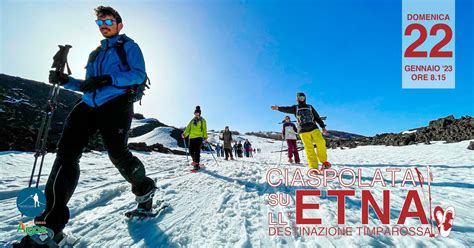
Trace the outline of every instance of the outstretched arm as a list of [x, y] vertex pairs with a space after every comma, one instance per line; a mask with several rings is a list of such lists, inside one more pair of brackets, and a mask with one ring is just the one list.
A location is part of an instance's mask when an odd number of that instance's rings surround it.
[[280, 106], [275, 105], [270, 108], [273, 110], [278, 110], [278, 111], [290, 114], [295, 114], [296, 112], [296, 106], [292, 105], [294, 106], [284, 106], [286, 107]]
[[191, 121], [187, 126], [185, 130], [182, 135], [183, 138], [187, 137], [188, 136], [189, 136], [191, 129]]

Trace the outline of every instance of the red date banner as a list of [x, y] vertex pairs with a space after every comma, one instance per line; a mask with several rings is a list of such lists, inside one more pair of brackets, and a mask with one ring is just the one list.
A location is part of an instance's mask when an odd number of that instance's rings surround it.
[[402, 7], [402, 88], [427, 88], [450, 89], [455, 88], [455, 0], [403, 0]]

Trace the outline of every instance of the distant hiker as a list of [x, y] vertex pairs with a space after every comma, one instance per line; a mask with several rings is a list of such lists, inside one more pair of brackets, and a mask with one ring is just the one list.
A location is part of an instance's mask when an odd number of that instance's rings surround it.
[[251, 144], [248, 140], [247, 138], [246, 141], [244, 143], [244, 149], [245, 157], [248, 157], [246, 158], [250, 157]]
[[242, 158], [243, 156], [243, 146], [241, 141], [239, 141], [237, 145], [237, 154], [239, 158]]
[[223, 140], [224, 146], [223, 144], [225, 155], [225, 160], [228, 160], [230, 156], [231, 161], [232, 160], [234, 160], [234, 158], [232, 154], [232, 143], [233, 139], [232, 138], [232, 134], [228, 126], [226, 126], [220, 139]]
[[[142, 84], [147, 78], [143, 56], [138, 44], [124, 34], [119, 34], [123, 26], [122, 19], [117, 11], [110, 7], [99, 6], [95, 10], [96, 18], [95, 22], [104, 38], [101, 42], [101, 46], [92, 52], [87, 63], [85, 80], [80, 80], [55, 71], [50, 71], [49, 80], [53, 84], [59, 82], [67, 89], [83, 92], [82, 99], [73, 109], [65, 121], [64, 128], [59, 142], [55, 160], [45, 188], [46, 204], [44, 212], [34, 219], [36, 223], [41, 223], [48, 231], [48, 235], [40, 237], [33, 235], [26, 235], [16, 247], [42, 247], [44, 243], [53, 244], [60, 242], [65, 236], [62, 232], [70, 217], [70, 213], [67, 205], [77, 186], [80, 172], [79, 161], [83, 151], [92, 135], [99, 131], [110, 159], [120, 173], [131, 185], [140, 211], [152, 211], [153, 197], [156, 189], [154, 180], [146, 176], [145, 168], [141, 161], [130, 152], [127, 145], [128, 141], [128, 135], [133, 115], [133, 103], [135, 87]], [[124, 52], [123, 59], [127, 61], [128, 66], [121, 61], [120, 51]], [[98, 172], [103, 168], [95, 168]]]
[[293, 155], [295, 159], [294, 162], [297, 164], [301, 163], [300, 162], [299, 154], [297, 148], [297, 132], [298, 132], [297, 128], [295, 124], [291, 122], [291, 118], [288, 116], [286, 116], [283, 122], [282, 137], [287, 142], [288, 150], [288, 156], [289, 160], [288, 161], [289, 163], [293, 163]]
[[237, 157], [238, 157], [238, 143], [239, 142], [235, 141], [233, 147], [234, 156]]
[[194, 170], [200, 170], [200, 157], [201, 147], [203, 142], [207, 142], [208, 135], [207, 132], [207, 126], [206, 121], [201, 115], [201, 110], [200, 106], [196, 106], [194, 113], [194, 118], [190, 121], [185, 130], [182, 136], [185, 140], [189, 135], [189, 152], [191, 157], [193, 161], [191, 165], [193, 166]]
[[216, 147], [216, 151], [217, 157], [221, 157], [221, 152], [222, 148], [220, 144], [221, 143], [217, 143]]
[[[322, 164], [324, 169], [330, 168], [331, 164], [327, 160], [327, 152], [326, 143], [318, 127], [318, 123], [322, 130], [323, 134], [327, 134], [326, 126], [314, 108], [306, 103], [306, 97], [304, 93], [297, 93], [297, 104], [292, 106], [285, 107], [275, 106], [271, 106], [272, 110], [275, 110], [296, 115], [300, 136], [304, 146], [310, 168], [319, 169], [318, 159]], [[317, 145], [317, 153], [315, 152], [313, 143]]]

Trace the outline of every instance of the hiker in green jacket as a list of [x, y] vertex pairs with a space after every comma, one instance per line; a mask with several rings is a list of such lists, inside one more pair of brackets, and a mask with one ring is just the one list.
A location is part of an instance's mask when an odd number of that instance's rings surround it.
[[196, 106], [194, 113], [194, 117], [187, 126], [182, 136], [184, 138], [189, 137], [189, 152], [193, 160], [192, 164], [195, 170], [200, 170], [200, 156], [201, 146], [203, 142], [207, 142], [208, 135], [207, 134], [207, 128], [206, 121], [201, 115], [201, 111], [200, 106]]

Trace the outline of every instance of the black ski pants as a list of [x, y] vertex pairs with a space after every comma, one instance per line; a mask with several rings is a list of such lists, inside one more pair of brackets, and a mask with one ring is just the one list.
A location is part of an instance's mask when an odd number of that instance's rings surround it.
[[203, 138], [199, 137], [200, 138], [193, 138], [189, 139], [189, 151], [190, 155], [192, 158], [193, 162], [200, 163], [200, 155]]
[[231, 160], [233, 157], [231, 148], [224, 148], [225, 158], [227, 160], [228, 160], [230, 156]]
[[[93, 108], [81, 101], [73, 109], [67, 118], [58, 146], [57, 155], [45, 188], [46, 200], [46, 208], [42, 215], [37, 217], [35, 221], [40, 221], [57, 233], [64, 228], [70, 217], [67, 205], [77, 185], [80, 173], [79, 162], [84, 148], [88, 143], [89, 138], [99, 130], [110, 159], [121, 174], [132, 186], [132, 191], [135, 195], [140, 196], [145, 194], [155, 187], [154, 181], [146, 176], [145, 169], [141, 161], [128, 150], [128, 133], [133, 115], [133, 104], [129, 100], [129, 96], [125, 94], [111, 100], [97, 108]], [[96, 170], [99, 174], [102, 168], [97, 166]]]

